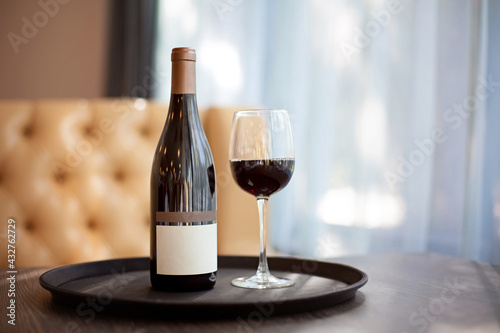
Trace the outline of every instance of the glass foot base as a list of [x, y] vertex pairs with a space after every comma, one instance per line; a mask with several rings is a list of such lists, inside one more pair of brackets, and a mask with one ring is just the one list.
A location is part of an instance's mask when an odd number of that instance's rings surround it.
[[279, 278], [270, 275], [265, 278], [261, 276], [255, 275], [251, 277], [243, 277], [232, 280], [231, 284], [236, 287], [252, 289], [271, 289], [289, 287], [294, 285], [295, 283], [294, 281], [289, 279]]

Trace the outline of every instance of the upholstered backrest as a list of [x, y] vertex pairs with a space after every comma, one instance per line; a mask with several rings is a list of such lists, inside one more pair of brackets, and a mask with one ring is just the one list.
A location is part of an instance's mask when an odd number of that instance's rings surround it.
[[[16, 227], [16, 265], [57, 265], [110, 258], [149, 255], [149, 188], [152, 157], [169, 107], [140, 99], [93, 100], [0, 101], [0, 239], [4, 249], [0, 253], [1, 267], [7, 264], [7, 220], [13, 217]], [[213, 147], [218, 174], [218, 195], [225, 200], [233, 199], [233, 204], [218, 201], [218, 208], [226, 221], [235, 220], [230, 211], [246, 214], [241, 220], [225, 223], [219, 218], [219, 243], [224, 242], [224, 253], [243, 253], [257, 250], [254, 246], [238, 247], [239, 241], [256, 243], [258, 231], [246, 232], [245, 225], [254, 231], [257, 221], [244, 220], [256, 218], [253, 200], [238, 189], [230, 177], [227, 162], [228, 121], [233, 111], [216, 109], [203, 112], [204, 118], [213, 112], [215, 119], [208, 122], [210, 129], [207, 133], [210, 143], [219, 142], [225, 147]], [[226, 229], [233, 223], [236, 234], [231, 235], [233, 229]], [[220, 121], [225, 124], [223, 128], [216, 125]], [[220, 211], [229, 208], [229, 215]], [[221, 176], [227, 178], [222, 185]]]

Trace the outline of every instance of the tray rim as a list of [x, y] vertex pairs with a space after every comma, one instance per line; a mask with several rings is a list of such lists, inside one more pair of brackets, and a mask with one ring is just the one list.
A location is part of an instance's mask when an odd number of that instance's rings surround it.
[[[118, 264], [123, 263], [125, 267], [132, 264], [147, 261], [149, 266], [150, 257], [128, 257], [79, 263], [57, 267], [49, 270], [39, 276], [39, 285], [50, 292], [53, 299], [68, 304], [74, 304], [83, 300], [87, 297], [96, 295], [95, 293], [91, 293], [72, 290], [61, 286], [70, 282], [85, 278], [99, 276], [100, 274], [80, 275], [72, 279], [65, 279], [57, 284], [50, 281], [62, 271], [68, 271], [99, 265], [106, 267], [110, 264]], [[359, 279], [352, 283], [341, 279], [324, 276], [325, 278], [346, 283], [346, 286], [342, 287], [321, 295], [313, 294], [308, 300], [312, 297], [320, 303], [328, 302], [334, 295], [341, 300], [332, 302], [329, 306], [341, 303], [353, 297], [359, 288], [363, 287], [368, 281], [368, 274], [354, 267], [348, 265], [332, 262], [299, 257], [288, 257], [272, 256], [268, 258], [271, 266], [275, 262], [301, 262], [306, 261], [329, 266], [359, 275]], [[180, 300], [174, 300], [170, 299], [162, 302], [150, 299], [137, 300], [126, 297], [115, 295], [112, 303], [119, 306], [130, 305], [141, 305], [159, 308], [197, 309], [224, 310], [230, 308], [234, 311], [242, 308], [253, 307], [257, 304], [264, 304], [273, 303], [273, 300], [257, 301], [244, 300], [240, 302], [230, 299], [222, 301], [198, 303], [192, 303]], [[236, 256], [218, 255], [218, 261], [243, 260], [259, 260], [254, 256]], [[303, 296], [290, 297], [279, 301], [280, 306], [289, 306], [304, 300]], [[243, 266], [237, 267], [223, 265], [218, 268], [247, 268]], [[136, 269], [128, 269], [127, 272], [144, 271], [143, 267]], [[104, 271], [102, 275], [108, 275], [112, 271], [100, 268], [99, 271]], [[323, 276], [317, 274], [298, 272], [290, 272], [314, 276]], [[290, 314], [307, 310], [292, 311], [283, 312]], [[271, 267], [272, 271], [285, 271], [285, 270]], [[262, 290], [254, 290], [258, 292], [267, 292]], [[110, 311], [114, 312], [112, 307], [108, 307]], [[317, 306], [321, 308], [326, 306]]]

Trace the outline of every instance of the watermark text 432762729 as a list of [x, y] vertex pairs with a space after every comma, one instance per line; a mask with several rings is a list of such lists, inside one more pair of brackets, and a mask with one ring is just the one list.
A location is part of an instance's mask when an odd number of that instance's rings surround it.
[[10, 218], [9, 217], [7, 227], [7, 241], [8, 245], [7, 248], [8, 268], [6, 280], [7, 280], [7, 289], [8, 305], [6, 309], [7, 313], [8, 322], [11, 326], [16, 324], [16, 276], [17, 274], [15, 262], [16, 258], [16, 249], [15, 245], [16, 241], [16, 223], [14, 219]]

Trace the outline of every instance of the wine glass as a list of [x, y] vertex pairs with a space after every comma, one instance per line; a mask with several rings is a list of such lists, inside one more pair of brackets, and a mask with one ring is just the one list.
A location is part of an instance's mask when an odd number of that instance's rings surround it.
[[242, 189], [256, 197], [259, 211], [260, 231], [260, 249], [259, 264], [256, 274], [251, 277], [244, 277], [233, 279], [232, 285], [243, 288], [258, 289], [266, 289], [288, 287], [294, 285], [294, 280], [274, 277], [269, 271], [266, 254], [266, 209], [269, 196], [277, 192], [287, 185], [293, 173], [295, 161], [293, 140], [291, 127], [287, 111], [283, 110], [247, 110], [234, 113], [232, 125], [229, 156], [232, 175]]

